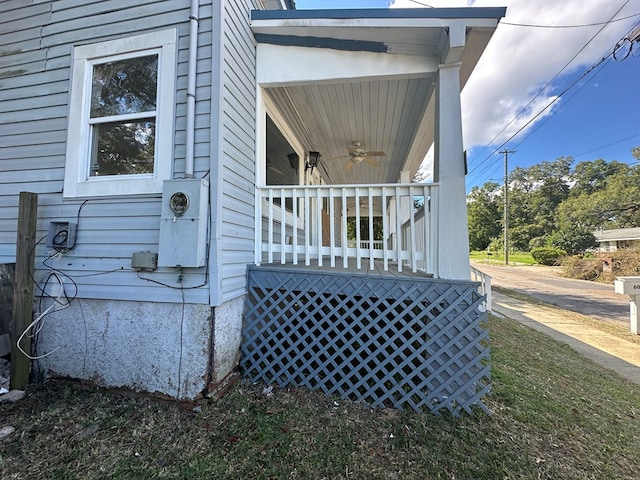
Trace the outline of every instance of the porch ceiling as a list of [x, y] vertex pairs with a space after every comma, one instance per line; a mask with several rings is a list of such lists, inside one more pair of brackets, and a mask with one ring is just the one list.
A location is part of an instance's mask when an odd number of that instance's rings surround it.
[[[319, 151], [322, 155], [320, 168], [328, 183], [334, 184], [355, 183], [377, 183], [396, 182], [408, 155], [433, 87], [431, 77], [412, 79], [338, 83], [269, 88], [268, 92], [277, 107], [283, 115], [297, 138], [301, 140], [306, 150]], [[360, 141], [366, 151], [381, 151], [387, 154], [382, 157], [373, 157], [381, 166], [376, 167], [363, 163], [354, 165], [349, 169], [345, 168], [349, 158], [347, 149], [355, 141]]]
[[[258, 81], [285, 123], [305, 151], [318, 151], [322, 154], [320, 170], [326, 182], [332, 184], [398, 183], [401, 171], [409, 171], [413, 177], [433, 142], [435, 117], [434, 96], [438, 64], [461, 60], [461, 86], [465, 84], [495, 29], [504, 9], [466, 8], [462, 9], [354, 10], [253, 12], [251, 27], [258, 43]], [[373, 158], [381, 164], [377, 168], [363, 162], [346, 169], [349, 158], [347, 149], [355, 141], [361, 142], [365, 151], [383, 151], [387, 155]], [[456, 50], [449, 45], [450, 28], [463, 28], [464, 46]]]

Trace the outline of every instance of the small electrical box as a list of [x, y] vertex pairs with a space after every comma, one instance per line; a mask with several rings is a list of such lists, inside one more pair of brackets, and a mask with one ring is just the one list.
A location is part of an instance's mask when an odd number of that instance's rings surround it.
[[49, 223], [46, 241], [46, 246], [49, 248], [53, 248], [59, 250], [68, 250], [73, 248], [75, 244], [77, 224], [66, 221], [53, 221]]
[[158, 265], [158, 255], [156, 252], [146, 251], [132, 253], [131, 268], [136, 271], [145, 271], [150, 272], [156, 270]]
[[163, 187], [160, 227], [158, 265], [168, 267], [203, 267], [206, 263], [206, 255], [209, 185], [207, 181], [202, 179], [181, 179], [165, 181]]

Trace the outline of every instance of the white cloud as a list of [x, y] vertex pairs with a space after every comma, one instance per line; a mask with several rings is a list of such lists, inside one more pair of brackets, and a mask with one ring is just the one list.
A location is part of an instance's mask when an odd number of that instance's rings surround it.
[[[500, 145], [521, 128], [557, 96], [562, 79], [553, 81], [545, 91], [534, 99], [535, 95], [577, 54], [602, 27], [601, 25], [577, 28], [535, 28], [503, 24], [499, 26], [463, 92], [463, 124], [466, 147]], [[434, 7], [489, 6], [507, 6], [507, 13], [504, 22], [544, 25], [579, 25], [606, 22], [624, 4], [616, 19], [638, 13], [638, 0], [502, 0], [419, 0]], [[636, 21], [638, 17], [609, 24], [584, 49], [563, 73], [576, 78], [587, 68], [607, 54]], [[409, 0], [391, 0], [391, 8], [419, 8], [419, 3]], [[527, 129], [532, 127], [547, 116], [561, 103], [561, 99], [539, 116]], [[515, 120], [516, 115], [524, 108], [524, 112]]]

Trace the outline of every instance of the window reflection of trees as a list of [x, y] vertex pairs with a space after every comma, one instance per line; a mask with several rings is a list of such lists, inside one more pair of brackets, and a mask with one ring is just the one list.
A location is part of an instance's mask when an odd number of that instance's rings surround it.
[[[154, 169], [158, 60], [157, 54], [93, 65], [93, 71], [90, 116], [92, 120], [92, 150], [90, 176], [141, 174], [153, 173]], [[110, 118], [105, 121], [99, 120], [105, 117], [124, 117], [120, 120]]]
[[147, 121], [145, 122], [107, 123], [94, 125], [94, 138], [92, 143], [95, 151], [92, 157], [91, 176], [138, 174], [148, 174], [154, 172], [155, 132], [155, 121]]
[[137, 113], [156, 110], [158, 61], [158, 55], [151, 55], [94, 65], [93, 70], [91, 104], [91, 118]]

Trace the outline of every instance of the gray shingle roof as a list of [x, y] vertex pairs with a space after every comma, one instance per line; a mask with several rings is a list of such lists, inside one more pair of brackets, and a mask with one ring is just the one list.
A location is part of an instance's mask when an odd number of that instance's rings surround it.
[[604, 230], [599, 230], [594, 232], [594, 235], [597, 241], [601, 242], [606, 241], [631, 240], [640, 240], [640, 227], [636, 227], [632, 228], [627, 228]]

